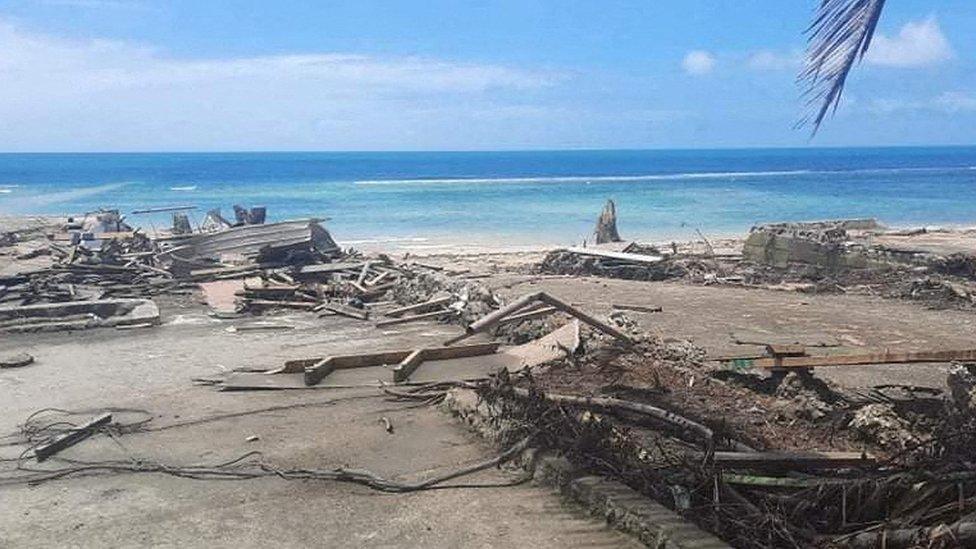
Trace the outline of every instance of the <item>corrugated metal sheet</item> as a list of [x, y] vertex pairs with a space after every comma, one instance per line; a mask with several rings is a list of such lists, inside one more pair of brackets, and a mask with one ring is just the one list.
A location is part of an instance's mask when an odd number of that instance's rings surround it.
[[255, 256], [268, 249], [291, 249], [313, 251], [329, 254], [340, 249], [323, 226], [315, 218], [262, 225], [246, 225], [215, 233], [199, 234], [181, 242], [179, 246], [167, 252], [185, 258], [216, 257], [225, 254], [233, 254], [245, 256]]

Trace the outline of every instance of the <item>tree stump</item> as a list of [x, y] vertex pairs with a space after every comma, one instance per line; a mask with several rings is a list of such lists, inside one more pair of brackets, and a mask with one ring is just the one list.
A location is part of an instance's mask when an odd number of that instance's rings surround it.
[[596, 244], [601, 244], [622, 241], [617, 229], [615, 205], [612, 200], [608, 200], [604, 208], [597, 221], [595, 229], [595, 236]]

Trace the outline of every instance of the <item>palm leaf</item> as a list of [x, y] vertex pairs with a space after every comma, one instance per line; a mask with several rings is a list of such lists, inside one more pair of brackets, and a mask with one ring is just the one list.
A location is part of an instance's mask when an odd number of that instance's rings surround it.
[[808, 42], [805, 65], [797, 80], [807, 89], [804, 93], [808, 111], [796, 126], [802, 126], [812, 123], [814, 135], [829, 112], [835, 112], [840, 102], [843, 89], [849, 73], [855, 63], [862, 59], [869, 47], [886, 0], [821, 0], [813, 21], [806, 31]]

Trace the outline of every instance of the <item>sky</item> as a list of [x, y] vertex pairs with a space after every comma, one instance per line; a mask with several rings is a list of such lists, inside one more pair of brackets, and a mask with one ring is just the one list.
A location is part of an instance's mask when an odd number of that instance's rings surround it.
[[864, 146], [976, 144], [976, 4], [971, 0], [888, 0], [872, 50], [850, 79], [841, 108], [816, 136], [793, 127], [804, 111], [796, 78], [805, 44], [803, 33], [819, 0], [417, 0], [276, 0], [0, 0], [0, 151], [476, 150]]

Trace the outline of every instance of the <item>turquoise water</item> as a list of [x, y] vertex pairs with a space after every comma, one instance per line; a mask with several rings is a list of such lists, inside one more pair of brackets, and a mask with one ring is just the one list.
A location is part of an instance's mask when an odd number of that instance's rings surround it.
[[[229, 217], [233, 203], [267, 206], [270, 220], [310, 216], [330, 218], [328, 227], [343, 242], [386, 241], [421, 247], [427, 242], [468, 240], [475, 243], [560, 244], [575, 242], [587, 236], [606, 198], [617, 201], [620, 231], [625, 238], [662, 239], [691, 236], [697, 227], [711, 234], [740, 232], [759, 222], [872, 216], [894, 226], [925, 224], [976, 225], [976, 147], [941, 148], [811, 149], [408, 153], [58, 154], [0, 154], [0, 214], [77, 213], [110, 206], [121, 210], [195, 204], [197, 221], [208, 208], [219, 207]], [[129, 217], [138, 225], [168, 225], [168, 214]]]

